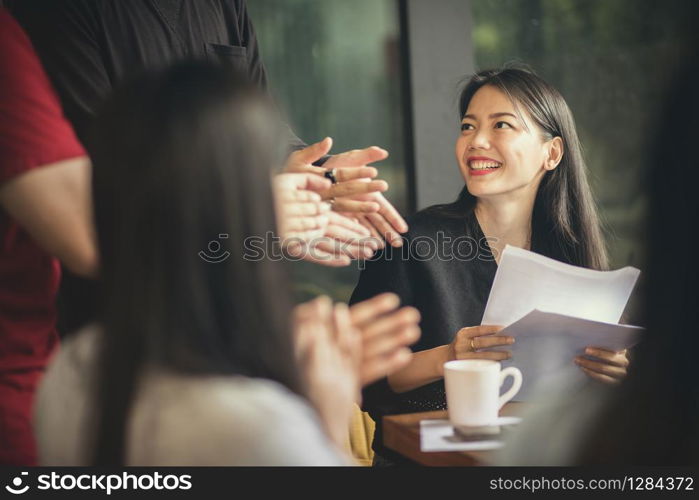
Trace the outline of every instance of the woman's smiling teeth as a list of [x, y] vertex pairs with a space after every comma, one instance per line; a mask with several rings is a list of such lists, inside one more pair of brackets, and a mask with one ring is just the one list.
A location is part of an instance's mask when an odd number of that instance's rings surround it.
[[477, 160], [473, 160], [468, 162], [468, 167], [474, 170], [478, 170], [493, 169], [500, 168], [502, 164], [498, 162], [492, 161]]

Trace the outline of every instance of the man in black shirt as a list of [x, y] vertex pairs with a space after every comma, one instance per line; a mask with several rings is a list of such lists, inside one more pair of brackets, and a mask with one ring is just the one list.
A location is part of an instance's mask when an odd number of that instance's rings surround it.
[[[117, 84], [144, 70], [157, 69], [176, 61], [187, 59], [206, 59], [229, 64], [247, 75], [255, 83], [266, 90], [267, 79], [253, 27], [243, 0], [22, 0], [8, 2], [11, 12], [29, 35], [60, 97], [66, 114], [84, 143], [89, 134], [90, 124], [98, 106]], [[303, 143], [295, 138], [292, 145], [303, 147]]]

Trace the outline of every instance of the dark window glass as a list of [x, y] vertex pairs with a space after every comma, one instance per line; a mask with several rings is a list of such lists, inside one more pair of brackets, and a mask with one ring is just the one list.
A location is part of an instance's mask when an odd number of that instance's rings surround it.
[[[404, 117], [402, 109], [398, 6], [394, 0], [249, 0], [248, 5], [257, 33], [272, 90], [296, 134], [309, 144], [330, 135], [334, 140], [333, 153], [377, 144], [390, 152], [390, 158], [377, 164], [381, 177], [389, 182], [390, 189], [386, 196], [405, 215], [407, 206], [406, 169], [404, 163]], [[326, 292], [338, 300], [347, 300], [357, 280], [358, 267], [355, 262], [348, 268], [330, 269], [307, 263], [294, 264], [299, 299]]]
[[628, 264], [643, 267], [643, 259], [646, 200], [644, 181], [648, 144], [658, 126], [673, 126], [658, 123], [659, 112], [666, 99], [667, 87], [684, 56], [680, 37], [690, 1], [599, 0], [471, 0], [474, 21], [473, 40], [477, 66], [482, 69], [512, 62], [524, 62], [561, 91], [573, 111], [591, 174], [593, 188], [606, 226], [612, 267], [620, 267]]

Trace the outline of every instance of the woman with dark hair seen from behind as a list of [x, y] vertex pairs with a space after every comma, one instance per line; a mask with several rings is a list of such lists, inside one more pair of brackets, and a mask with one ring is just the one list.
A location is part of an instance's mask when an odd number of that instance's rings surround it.
[[660, 121], [659, 135], [650, 140], [648, 185], [651, 200], [648, 221], [649, 263], [647, 273], [645, 306], [647, 330], [635, 351], [633, 368], [622, 385], [611, 388], [590, 386], [575, 394], [570, 394], [565, 386], [546, 403], [531, 410], [502, 453], [501, 463], [505, 465], [589, 465], [593, 464], [652, 465], [699, 465], [699, 388], [695, 358], [699, 345], [696, 327], [699, 322], [696, 292], [699, 275], [694, 242], [699, 209], [695, 186], [699, 185], [699, 165], [693, 152], [699, 129], [699, 96], [696, 91], [699, 68], [695, 62], [692, 67], [684, 71], [671, 91], [664, 115]]
[[[362, 300], [377, 293], [389, 291], [398, 294], [403, 303], [417, 307], [422, 316], [422, 338], [414, 347], [414, 355], [409, 365], [364, 390], [365, 407], [378, 423], [373, 448], [378, 452], [377, 463], [383, 458], [399, 461], [399, 457], [381, 445], [380, 419], [382, 415], [442, 409], [446, 407], [443, 377], [443, 363], [456, 359], [508, 360], [510, 352], [504, 349], [514, 342], [514, 338], [496, 334], [503, 326], [480, 325], [501, 252], [507, 244], [527, 249], [569, 264], [600, 270], [607, 269], [607, 256], [572, 114], [561, 94], [542, 79], [526, 69], [506, 68], [479, 72], [469, 80], [460, 96], [461, 133], [456, 142], [456, 159], [466, 184], [456, 202], [424, 209], [409, 220], [410, 229], [402, 256], [389, 249], [367, 264], [351, 300]], [[606, 382], [615, 382], [626, 375], [627, 353], [588, 348], [586, 354], [597, 359], [576, 358], [575, 362], [592, 378]], [[448, 242], [431, 259], [419, 254], [421, 241]], [[467, 258], [457, 243], [465, 238], [471, 243]]]
[[[292, 307], [284, 264], [271, 258], [246, 259], [244, 238], [275, 232], [275, 217], [270, 186], [270, 169], [283, 161], [277, 118], [264, 98], [239, 76], [208, 65], [190, 63], [145, 77], [117, 92], [97, 122], [93, 148], [95, 217], [101, 261], [101, 324], [89, 326], [69, 339], [49, 369], [39, 394], [36, 429], [41, 463], [56, 465], [98, 464], [103, 465], [301, 465], [350, 463], [340, 450], [359, 389], [360, 346], [347, 307], [322, 298], [297, 308], [292, 332]], [[199, 253], [217, 235], [230, 255], [214, 263], [200, 258]]]

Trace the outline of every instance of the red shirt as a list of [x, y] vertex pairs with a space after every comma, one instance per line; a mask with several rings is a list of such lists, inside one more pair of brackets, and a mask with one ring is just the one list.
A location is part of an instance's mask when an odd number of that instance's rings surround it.
[[[26, 35], [6, 10], [0, 8], [0, 187], [12, 179], [35, 168], [85, 154], [70, 125], [64, 117], [58, 100]], [[55, 302], [60, 276], [59, 263], [39, 247], [29, 235], [0, 208], [0, 374], [21, 370], [43, 368], [57, 343]]]

